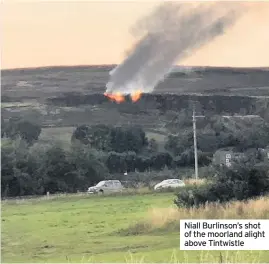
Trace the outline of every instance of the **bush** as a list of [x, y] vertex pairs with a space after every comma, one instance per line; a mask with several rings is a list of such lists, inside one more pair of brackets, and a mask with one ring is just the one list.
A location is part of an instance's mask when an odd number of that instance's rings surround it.
[[202, 204], [206, 204], [208, 202], [213, 202], [218, 200], [218, 199], [212, 191], [211, 193], [212, 185], [213, 184], [208, 184], [196, 185], [197, 184], [193, 185], [186, 186], [180, 189], [180, 191], [177, 195], [177, 197], [174, 201], [175, 204], [179, 207], [189, 207], [198, 206]]
[[38, 125], [24, 120], [10, 119], [5, 125], [3, 128], [2, 137], [5, 135], [10, 138], [13, 139], [17, 139], [15, 138], [20, 137], [28, 143], [30, 144], [37, 140], [41, 132], [41, 127]]
[[189, 207], [203, 205], [207, 203], [214, 202], [227, 202], [231, 200], [245, 200], [257, 196], [262, 195], [269, 192], [269, 183], [268, 170], [265, 168], [258, 168], [247, 166], [238, 165], [231, 169], [219, 169], [214, 178], [212, 182], [204, 185], [196, 186], [198, 185], [183, 188], [180, 193], [177, 194], [177, 198], [174, 202], [178, 207], [184, 206]]

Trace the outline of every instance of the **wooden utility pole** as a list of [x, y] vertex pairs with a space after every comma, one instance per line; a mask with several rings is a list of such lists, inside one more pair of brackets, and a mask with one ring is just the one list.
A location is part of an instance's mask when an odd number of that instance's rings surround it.
[[194, 150], [195, 166], [195, 177], [197, 181], [198, 178], [198, 160], [197, 149], [197, 145], [196, 128], [196, 119], [195, 104], [193, 106], [193, 132], [194, 146]]

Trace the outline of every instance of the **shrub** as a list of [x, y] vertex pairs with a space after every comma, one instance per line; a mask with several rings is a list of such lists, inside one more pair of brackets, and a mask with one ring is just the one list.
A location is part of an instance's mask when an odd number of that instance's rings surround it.
[[4, 133], [7, 137], [14, 139], [18, 137], [22, 138], [24, 140], [28, 143], [32, 143], [36, 140], [37, 140], [41, 132], [41, 128], [38, 124], [34, 124], [28, 121], [18, 119], [10, 119], [5, 125], [2, 134], [4, 137]]
[[212, 182], [198, 186], [199, 185], [189, 186], [182, 189], [177, 195], [177, 197], [174, 202], [178, 207], [184, 206], [189, 207], [203, 205], [207, 203], [214, 202], [227, 202], [231, 200], [245, 200], [249, 198], [257, 196], [262, 195], [269, 192], [269, 182], [268, 171], [264, 168], [258, 168], [238, 165], [231, 169], [224, 168], [219, 170], [216, 174]]
[[202, 204], [206, 204], [208, 202], [212, 202], [217, 200], [217, 198], [214, 193], [209, 192], [211, 191], [212, 185], [210, 184], [205, 184], [199, 185], [193, 184], [195, 185], [188, 185], [180, 189], [180, 191], [177, 195], [177, 197], [174, 201], [175, 204], [179, 207], [189, 207], [198, 206]]

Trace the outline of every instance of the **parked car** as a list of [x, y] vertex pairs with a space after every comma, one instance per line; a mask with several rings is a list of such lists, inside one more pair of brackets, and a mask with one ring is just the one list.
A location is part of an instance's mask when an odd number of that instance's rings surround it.
[[88, 189], [88, 193], [106, 193], [119, 192], [123, 190], [124, 189], [120, 181], [118, 180], [106, 180], [104, 181], [100, 181], [97, 185], [89, 187]]
[[182, 180], [176, 179], [168, 179], [166, 180], [165, 180], [159, 183], [154, 186], [154, 190], [158, 190], [168, 188], [175, 188], [184, 187], [185, 185], [185, 184]]

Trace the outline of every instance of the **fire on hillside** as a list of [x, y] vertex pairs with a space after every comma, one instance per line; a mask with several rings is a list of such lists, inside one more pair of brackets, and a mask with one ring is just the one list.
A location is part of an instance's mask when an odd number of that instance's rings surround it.
[[[104, 93], [104, 95], [110, 99], [112, 101], [114, 101], [118, 103], [121, 103], [125, 101], [125, 97], [122, 93], [118, 92], [114, 93], [108, 94], [110, 93]], [[142, 94], [143, 93], [139, 90], [138, 90], [134, 92], [130, 94], [130, 95], [132, 102], [136, 102], [141, 98]]]

